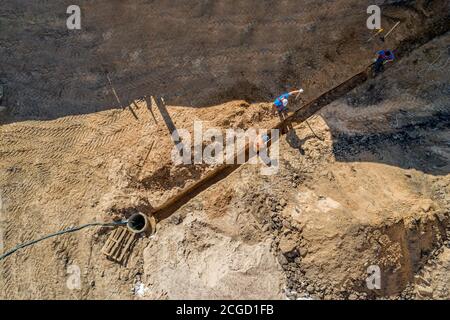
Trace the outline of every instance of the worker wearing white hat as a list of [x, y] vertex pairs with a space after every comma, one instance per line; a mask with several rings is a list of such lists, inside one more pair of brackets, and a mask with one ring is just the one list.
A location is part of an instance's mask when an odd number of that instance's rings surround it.
[[297, 95], [304, 92], [303, 88], [298, 90], [292, 91], [288, 93], [285, 93], [281, 95], [275, 100], [273, 105], [276, 110], [280, 113], [284, 113], [288, 111], [288, 108], [287, 108], [289, 101], [289, 97], [292, 96]]

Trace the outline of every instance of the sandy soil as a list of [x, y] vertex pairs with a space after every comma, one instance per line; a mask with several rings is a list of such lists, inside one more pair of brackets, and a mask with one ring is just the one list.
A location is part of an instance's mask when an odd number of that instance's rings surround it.
[[[251, 105], [241, 100], [195, 112], [188, 108], [156, 106], [151, 97], [148, 101], [137, 101], [133, 108], [137, 120], [129, 110], [104, 112], [85, 116], [68, 117], [44, 123], [29, 121], [0, 127], [2, 137], [0, 150], [2, 157], [1, 168], [3, 177], [1, 184], [3, 202], [6, 246], [33, 239], [46, 233], [95, 220], [100, 221], [110, 221], [121, 209], [136, 206], [145, 211], [161, 204], [191, 182], [200, 179], [203, 173], [213, 168], [202, 166], [172, 167], [171, 151], [174, 147], [167, 124], [162, 116], [169, 116], [173, 125], [192, 131], [194, 121], [203, 120], [204, 128], [220, 126], [224, 122], [227, 126], [245, 128], [257, 119], [259, 125], [276, 121], [268, 111], [267, 105]], [[95, 247], [93, 237], [86, 243], [73, 246], [78, 236], [63, 237], [63, 241], [55, 240], [52, 246], [56, 252], [53, 260], [43, 261], [45, 267], [33, 266], [33, 273], [45, 272], [68, 262], [64, 255], [71, 255], [66, 250], [75, 253], [78, 246]], [[6, 268], [4, 274], [8, 279], [10, 271], [20, 277], [21, 268]], [[29, 224], [24, 233], [16, 234], [17, 223]], [[21, 253], [7, 262], [15, 265], [14, 260], [21, 257]], [[37, 247], [29, 249], [37, 254], [43, 250]], [[48, 218], [55, 222], [43, 223]], [[89, 251], [79, 253], [90, 255]]]

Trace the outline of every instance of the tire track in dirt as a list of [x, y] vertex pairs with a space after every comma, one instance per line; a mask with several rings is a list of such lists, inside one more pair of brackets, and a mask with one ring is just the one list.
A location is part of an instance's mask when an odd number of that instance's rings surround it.
[[[88, 157], [95, 157], [101, 154], [119, 154], [136, 143], [132, 139], [142, 128], [143, 123], [135, 121], [127, 111], [120, 112], [114, 111], [79, 117], [70, 117], [42, 123], [28, 122], [8, 125], [1, 128], [0, 153], [2, 159], [0, 171], [4, 179], [0, 179], [0, 188], [9, 203], [4, 234], [5, 250], [24, 242], [36, 239], [44, 234], [67, 228], [80, 223], [80, 216], [76, 210], [64, 210], [67, 195], [75, 196], [74, 202], [79, 201], [90, 188], [76, 188], [87, 181], [83, 172], [90, 172], [90, 163], [84, 159]], [[1, 294], [5, 296], [28, 296], [25, 292], [20, 292], [19, 283], [24, 271], [22, 260], [27, 256], [38, 257], [43, 245], [27, 248], [16, 256], [1, 262], [2, 272]], [[68, 236], [49, 243], [55, 256], [63, 259], [79, 255], [77, 236]], [[37, 275], [45, 273], [52, 261], [42, 261], [38, 258], [34, 263], [32, 274]], [[52, 203], [57, 211], [48, 212], [43, 208]], [[58, 222], [47, 227], [43, 223], [48, 219]], [[40, 204], [38, 198], [45, 197], [47, 202]]]

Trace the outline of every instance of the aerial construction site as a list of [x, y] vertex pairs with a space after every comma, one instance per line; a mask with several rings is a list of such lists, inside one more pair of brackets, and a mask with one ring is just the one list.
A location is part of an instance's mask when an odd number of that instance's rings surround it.
[[[0, 8], [0, 299], [278, 299], [287, 300], [450, 299], [450, 2], [446, 0], [283, 0], [165, 0], [32, 1], [2, 0]], [[378, 27], [369, 28], [379, 13]]]

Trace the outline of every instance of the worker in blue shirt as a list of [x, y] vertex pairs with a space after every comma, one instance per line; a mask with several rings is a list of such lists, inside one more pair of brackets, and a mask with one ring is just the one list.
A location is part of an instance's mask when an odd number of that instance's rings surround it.
[[373, 61], [375, 62], [374, 66], [374, 70], [376, 74], [384, 70], [384, 64], [391, 62], [395, 60], [395, 56], [393, 51], [391, 50], [381, 50], [377, 52], [377, 58]]
[[287, 106], [289, 102], [289, 97], [302, 93], [304, 92], [303, 88], [298, 90], [293, 91], [286, 93], [285, 93], [276, 98], [273, 104], [274, 109], [281, 115], [282, 114], [287, 114], [288, 109]]

